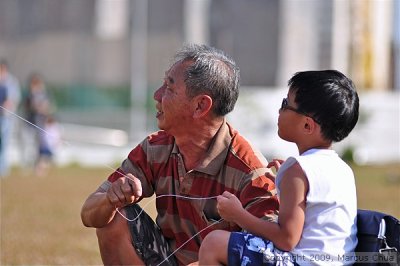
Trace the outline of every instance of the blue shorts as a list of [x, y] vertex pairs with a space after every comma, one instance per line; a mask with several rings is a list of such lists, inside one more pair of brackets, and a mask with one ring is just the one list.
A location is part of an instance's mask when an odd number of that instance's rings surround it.
[[228, 247], [228, 265], [239, 265], [243, 266], [262, 265], [284, 265], [286, 266], [297, 265], [294, 261], [292, 255], [288, 252], [282, 251], [275, 247], [271, 241], [255, 236], [251, 234], [239, 232], [232, 232], [230, 236]]

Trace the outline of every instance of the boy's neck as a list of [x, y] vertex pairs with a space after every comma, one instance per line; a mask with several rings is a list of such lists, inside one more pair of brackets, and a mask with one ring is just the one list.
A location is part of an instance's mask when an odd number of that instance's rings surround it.
[[297, 144], [298, 150], [300, 155], [301, 154], [302, 154], [308, 150], [313, 149], [331, 149], [332, 147], [332, 143], [330, 142], [326, 142], [326, 141], [323, 143], [316, 143], [308, 145], [303, 145]]

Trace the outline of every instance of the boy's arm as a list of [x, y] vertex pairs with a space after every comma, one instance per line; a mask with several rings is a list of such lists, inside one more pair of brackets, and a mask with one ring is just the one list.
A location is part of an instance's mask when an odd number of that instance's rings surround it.
[[302, 170], [298, 164], [295, 164], [285, 171], [280, 186], [280, 196], [279, 223], [274, 223], [260, 219], [243, 209], [238, 199], [229, 193], [224, 193], [218, 200], [218, 209], [222, 217], [226, 220], [234, 222], [244, 229], [251, 233], [270, 240], [279, 248], [283, 250], [291, 250], [296, 246], [300, 239], [304, 223], [305, 215], [305, 201], [308, 188], [308, 181]]

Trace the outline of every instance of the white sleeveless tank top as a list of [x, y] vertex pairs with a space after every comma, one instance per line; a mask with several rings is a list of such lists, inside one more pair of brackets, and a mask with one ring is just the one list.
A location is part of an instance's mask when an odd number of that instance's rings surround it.
[[283, 173], [291, 166], [295, 163], [298, 162], [307, 177], [309, 185], [309, 189], [306, 200], [305, 218], [305, 222], [301, 238], [296, 247], [291, 252], [299, 265], [338, 265], [351, 264], [354, 250], [357, 243], [357, 230], [356, 226], [357, 206], [356, 189], [353, 171], [338, 155], [334, 150], [322, 149], [311, 149], [299, 156], [288, 158], [278, 171], [276, 181], [278, 192], [278, 196]]

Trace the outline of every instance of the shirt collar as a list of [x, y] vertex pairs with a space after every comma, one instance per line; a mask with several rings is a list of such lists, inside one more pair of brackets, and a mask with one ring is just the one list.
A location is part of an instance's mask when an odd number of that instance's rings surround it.
[[[198, 166], [192, 170], [196, 171], [211, 175], [216, 175], [220, 170], [226, 158], [232, 139], [230, 132], [230, 128], [225, 119], [221, 126], [212, 140], [204, 159], [200, 162]], [[173, 148], [172, 153], [179, 153], [179, 149], [175, 142]]]
[[217, 132], [212, 141], [205, 157], [194, 170], [205, 173], [211, 175], [216, 175], [220, 171], [225, 160], [227, 155], [232, 138], [230, 132], [228, 125], [225, 120], [220, 128]]

